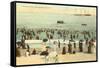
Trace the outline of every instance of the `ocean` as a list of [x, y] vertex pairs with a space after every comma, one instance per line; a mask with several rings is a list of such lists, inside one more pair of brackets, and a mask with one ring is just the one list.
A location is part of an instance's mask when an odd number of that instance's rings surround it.
[[[30, 28], [55, 28], [73, 30], [91, 30], [89, 31], [93, 30], [91, 31], [96, 31], [96, 16], [79, 16], [64, 14], [55, 14], [51, 13], [53, 14], [48, 13], [50, 14], [46, 13], [45, 14], [43, 13], [36, 13], [38, 14], [32, 13], [17, 13], [17, 19], [16, 17], [17, 24], [17, 28], [23, 28], [21, 27]], [[57, 24], [57, 20], [58, 22], [59, 20], [64, 21], [64, 24]], [[81, 24], [88, 24], [86, 26], [82, 26]]]

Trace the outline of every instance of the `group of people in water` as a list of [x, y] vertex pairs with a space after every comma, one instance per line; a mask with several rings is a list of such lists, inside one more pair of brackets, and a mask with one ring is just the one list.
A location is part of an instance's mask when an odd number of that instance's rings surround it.
[[83, 39], [92, 38], [96, 38], [96, 31], [87, 31], [89, 30], [86, 31], [82, 30], [84, 31], [72, 30], [74, 31], [70, 30], [68, 30], [62, 29], [64, 30], [58, 29], [51, 29], [47, 28], [49, 29], [45, 28], [37, 29], [36, 28], [32, 29], [21, 28], [17, 28], [16, 33], [17, 39], [20, 40], [18, 39], [31, 40], [43, 40], [44, 38], [49, 39], [63, 39], [65, 42], [66, 38], [68, 40], [72, 39], [70, 40], [75, 39]]
[[[72, 54], [76, 54], [78, 52], [86, 53], [84, 51], [84, 45], [86, 49], [87, 48], [86, 54], [87, 53], [91, 53], [89, 54], [93, 53], [93, 49], [95, 46], [94, 42], [96, 42], [96, 38], [94, 34], [93, 36], [93, 32], [87, 31], [70, 31], [66, 30], [52, 29], [39, 29], [35, 30], [22, 28], [23, 29], [17, 29], [16, 35], [20, 34], [21, 40], [20, 42], [16, 42], [16, 56], [20, 56], [20, 52], [19, 50], [20, 48], [25, 49], [26, 49], [26, 55], [34, 55], [38, 54], [48, 56], [51, 51], [57, 52], [57, 54], [65, 54], [67, 53]], [[30, 47], [27, 43], [27, 45], [25, 44], [25, 40], [45, 40], [43, 39], [47, 39], [47, 41], [50, 40], [56, 39], [59, 41], [54, 41], [52, 45], [53, 46], [49, 46], [43, 45], [45, 46], [45, 50], [40, 52], [41, 53], [37, 53], [37, 49], [35, 47], [31, 53], [30, 51]], [[63, 47], [61, 42], [59, 39], [63, 39], [63, 40], [65, 43], [67, 39], [69, 41], [68, 44], [64, 43], [63, 44], [64, 45]], [[43, 37], [39, 36], [43, 33], [43, 36], [45, 33], [45, 37]], [[78, 44], [77, 45], [76, 39], [78, 40]], [[47, 42], [45, 41], [44, 41], [42, 42], [45, 43]], [[82, 43], [85, 42], [85, 45]], [[81, 37], [82, 39], [79, 38]]]

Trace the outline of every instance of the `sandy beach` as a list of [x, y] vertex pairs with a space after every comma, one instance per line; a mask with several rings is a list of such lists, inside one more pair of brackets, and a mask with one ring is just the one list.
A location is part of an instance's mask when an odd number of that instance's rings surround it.
[[[56, 63], [69, 62], [73, 62], [86, 61], [95, 61], [96, 59], [96, 54], [94, 53], [92, 54], [82, 53], [70, 54], [68, 53], [64, 55], [60, 54], [58, 56], [58, 62]], [[17, 57], [16, 60], [16, 64], [19, 65], [24, 65], [37, 64], [45, 64], [45, 60], [43, 56], [37, 55], [30, 55], [32, 56], [23, 57], [25, 56], [19, 57]], [[55, 63], [53, 61], [49, 61], [48, 63]]]

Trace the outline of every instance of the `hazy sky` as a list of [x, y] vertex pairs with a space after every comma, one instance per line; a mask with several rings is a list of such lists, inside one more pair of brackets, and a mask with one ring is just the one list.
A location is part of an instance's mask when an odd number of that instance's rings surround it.
[[96, 8], [90, 7], [84, 7], [70, 6], [66, 6], [52, 5], [45, 5], [41, 4], [43, 5], [39, 4], [33, 4], [21, 3], [17, 3], [17, 12], [20, 13], [53, 13], [66, 14], [81, 14], [88, 13], [92, 15], [96, 15]]

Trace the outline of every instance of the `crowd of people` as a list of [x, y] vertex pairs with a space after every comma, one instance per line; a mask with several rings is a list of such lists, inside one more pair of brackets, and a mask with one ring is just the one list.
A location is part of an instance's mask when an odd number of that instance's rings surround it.
[[[17, 28], [16, 33], [17, 40], [21, 40], [20, 41], [16, 41], [16, 54], [17, 58], [19, 56], [21, 56], [20, 53], [19, 49], [21, 48], [22, 49], [26, 49], [26, 56], [34, 55], [38, 54], [48, 56], [51, 51], [49, 50], [55, 51], [53, 52], [57, 52], [57, 54], [67, 54], [65, 53], [73, 54], [77, 54], [75, 53], [80, 52], [84, 52], [83, 43], [84, 42], [85, 42], [85, 46], [87, 49], [86, 53], [90, 53], [90, 54], [94, 52], [92, 51], [95, 45], [94, 46], [94, 42], [96, 42], [96, 34], [95, 32], [87, 31], [77, 31], [79, 30], [74, 31], [66, 30], [62, 29], [64, 30], [56, 29], [44, 29], [46, 28], [42, 29], [29, 29], [21, 28]], [[30, 46], [27, 44], [25, 44], [25, 40], [45, 40], [43, 39], [47, 39], [47, 41], [50, 40], [56, 39], [59, 41], [54, 41], [51, 48], [49, 45], [48, 47], [44, 45], [45, 50], [40, 52], [41, 53], [37, 53], [37, 49], [35, 48], [34, 47], [32, 52], [30, 52]], [[62, 39], [65, 43], [67, 39], [69, 42], [68, 44], [64, 43], [63, 44], [64, 45], [63, 47], [61, 42], [59, 39]], [[76, 42], [76, 40], [78, 40], [78, 44]], [[42, 42], [45, 43], [47, 42], [45, 41], [44, 41]], [[78, 51], [77, 51], [77, 47], [78, 45]]]

